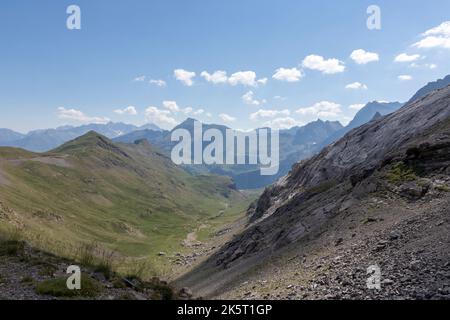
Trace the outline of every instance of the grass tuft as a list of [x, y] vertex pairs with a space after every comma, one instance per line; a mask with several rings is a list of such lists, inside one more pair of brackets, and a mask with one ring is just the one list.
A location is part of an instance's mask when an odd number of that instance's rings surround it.
[[56, 297], [88, 297], [92, 298], [97, 296], [101, 291], [101, 285], [96, 281], [88, 276], [89, 275], [82, 274], [81, 281], [81, 290], [69, 290], [66, 283], [67, 279], [63, 277], [54, 279], [46, 280], [38, 283], [35, 288], [36, 293], [43, 295], [48, 295]]
[[402, 162], [398, 162], [400, 163], [395, 164], [393, 168], [388, 172], [386, 178], [387, 176], [388, 181], [393, 184], [398, 184], [417, 180], [418, 178], [414, 170], [409, 167]]

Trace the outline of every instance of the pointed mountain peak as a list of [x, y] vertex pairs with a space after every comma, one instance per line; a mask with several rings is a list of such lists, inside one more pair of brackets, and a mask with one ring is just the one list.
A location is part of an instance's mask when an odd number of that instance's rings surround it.
[[61, 153], [77, 154], [78, 153], [94, 152], [96, 150], [104, 150], [111, 151], [115, 153], [119, 153], [123, 155], [127, 155], [108, 138], [94, 131], [89, 131], [89, 132], [73, 140], [68, 142], [53, 150], [52, 152]]

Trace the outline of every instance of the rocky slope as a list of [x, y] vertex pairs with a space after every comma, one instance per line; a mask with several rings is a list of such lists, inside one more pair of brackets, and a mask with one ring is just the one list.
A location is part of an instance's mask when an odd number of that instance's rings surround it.
[[[249, 211], [251, 224], [245, 231], [219, 250], [207, 261], [192, 272], [179, 279], [178, 284], [191, 286], [199, 295], [238, 297], [244, 290], [247, 297], [261, 297], [260, 291], [255, 293], [250, 290], [272, 279], [278, 283], [278, 289], [285, 284], [290, 290], [297, 286], [304, 289], [295, 290], [293, 297], [302, 298], [297, 293], [313, 298], [393, 298], [445, 298], [450, 285], [448, 272], [449, 250], [449, 219], [448, 200], [450, 165], [450, 87], [445, 87], [405, 106], [394, 113], [377, 119], [352, 131], [314, 157], [295, 166], [289, 175], [267, 189], [258, 201]], [[380, 291], [377, 296], [365, 289], [366, 268], [375, 263], [380, 264], [384, 272], [396, 279], [384, 278], [386, 285], [395, 284], [388, 290]], [[284, 283], [282, 274], [294, 276], [296, 268], [298, 284]], [[412, 268], [426, 266], [422, 271], [433, 275], [423, 275]], [[405, 271], [405, 283], [400, 284], [398, 278]], [[406, 265], [415, 260], [419, 261], [414, 267]], [[330, 296], [329, 290], [337, 287]]]
[[[114, 273], [105, 266], [82, 264], [78, 261], [64, 259], [31, 247], [25, 242], [18, 240], [0, 238], [0, 300], [44, 300], [67, 299], [114, 300], [149, 300], [172, 299], [190, 299], [190, 293], [185, 289], [175, 292], [166, 282], [155, 277], [148, 281], [143, 281], [135, 275], [130, 274], [125, 276]], [[66, 281], [69, 276], [66, 272], [67, 268], [73, 264], [81, 267], [81, 290], [67, 290]]]

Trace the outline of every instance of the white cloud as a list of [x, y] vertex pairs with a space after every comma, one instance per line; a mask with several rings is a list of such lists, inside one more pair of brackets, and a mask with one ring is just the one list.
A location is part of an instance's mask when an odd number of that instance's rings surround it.
[[207, 114], [206, 112], [206, 116], [209, 118], [212, 118], [213, 114], [212, 116], [212, 113], [208, 112]]
[[302, 65], [305, 69], [306, 68], [319, 71], [325, 74], [331, 74], [340, 73], [345, 71], [345, 67], [344, 63], [335, 58], [329, 59], [325, 59], [321, 56], [317, 55], [309, 55], [303, 60]]
[[240, 71], [233, 74], [229, 77], [228, 81], [230, 85], [235, 86], [239, 84], [246, 86], [256, 86], [257, 84], [256, 77], [256, 73], [252, 71]]
[[366, 64], [372, 62], [379, 61], [379, 57], [378, 53], [368, 52], [362, 49], [357, 49], [359, 50], [355, 50], [351, 53], [350, 58], [356, 62], [358, 64]]
[[268, 78], [262, 78], [257, 80], [257, 84], [264, 85], [266, 85], [268, 81]]
[[182, 110], [184, 114], [188, 115], [189, 114], [193, 112], [193, 108], [189, 107], [186, 107], [186, 108]]
[[192, 79], [197, 75], [195, 74], [197, 73], [188, 71], [181, 69], [177, 69], [175, 70], [174, 71], [174, 75], [177, 80], [181, 82], [185, 85], [188, 86], [192, 86], [194, 83]]
[[346, 89], [357, 90], [366, 90], [368, 89], [367, 85], [363, 84], [359, 82], [356, 82], [349, 84], [345, 87]]
[[412, 46], [425, 49], [430, 48], [443, 48], [450, 49], [450, 21], [446, 21], [438, 26], [428, 30], [422, 34], [423, 39], [422, 39], [414, 44]]
[[426, 49], [431, 48], [441, 47], [442, 48], [450, 48], [450, 38], [440, 37], [430, 36], [425, 38], [414, 44], [415, 47]]
[[227, 114], [223, 113], [218, 116], [223, 120], [221, 121], [227, 122], [227, 123], [236, 121], [236, 118], [233, 117]]
[[410, 75], [399, 75], [398, 78], [399, 80], [404, 81], [408, 81], [413, 79], [414, 78]]
[[141, 82], [145, 81], [146, 77], [145, 75], [141, 75], [143, 76], [139, 76], [134, 79], [135, 82]]
[[250, 91], [248, 92], [242, 96], [242, 100], [243, 100], [245, 104], [256, 106], [266, 103], [266, 100], [258, 100], [254, 98], [254, 92], [252, 91]]
[[343, 126], [347, 126], [353, 119], [353, 118], [345, 116], [343, 117], [339, 120], [340, 122]]
[[359, 111], [360, 110], [366, 105], [364, 104], [353, 104], [349, 106], [350, 109]]
[[85, 123], [93, 123], [104, 124], [110, 122], [110, 119], [105, 117], [91, 117], [86, 115], [81, 111], [74, 109], [67, 109], [63, 107], [59, 107], [57, 110], [58, 114], [58, 118], [62, 119], [71, 120], [76, 122]]
[[177, 124], [177, 122], [173, 117], [172, 119], [171, 114], [169, 110], [161, 110], [156, 107], [150, 106], [145, 111], [145, 116], [147, 121], [155, 124], [162, 128], [166, 129], [170, 129], [171, 128]]
[[440, 35], [450, 37], [450, 21], [445, 21], [438, 26], [426, 31], [423, 35], [425, 36], [436, 35]]
[[155, 85], [159, 87], [166, 87], [167, 83], [163, 80], [155, 79], [151, 79], [149, 82], [150, 84]]
[[272, 78], [280, 81], [293, 82], [298, 82], [303, 76], [302, 72], [296, 68], [295, 67], [290, 69], [284, 68], [278, 68]]
[[196, 110], [194, 108], [190, 107], [187, 107], [181, 110], [185, 115], [193, 114], [192, 115], [196, 116], [200, 115], [204, 113], [204, 109], [200, 109]]
[[284, 101], [288, 99], [286, 97], [277, 95], [277, 96], [272, 97], [276, 100], [279, 100]]
[[264, 125], [265, 127], [269, 127], [273, 129], [278, 130], [289, 129], [293, 127], [303, 125], [303, 123], [296, 120], [290, 117], [281, 117], [265, 122]]
[[429, 63], [419, 64], [414, 62], [410, 64], [410, 67], [415, 68], [426, 68], [432, 70], [437, 68], [437, 65], [433, 63]]
[[123, 109], [120, 109], [114, 110], [114, 112], [120, 115], [137, 115], [138, 113], [135, 107], [133, 106], [129, 106]]
[[406, 62], [411, 62], [416, 61], [421, 58], [421, 55], [417, 54], [411, 55], [405, 54], [407, 53], [403, 53], [396, 56], [394, 61], [397, 62], [401, 63]]
[[215, 84], [227, 83], [228, 80], [227, 73], [226, 71], [218, 70], [211, 74], [210, 75], [207, 71], [203, 71], [201, 74], [202, 77], [208, 82]]
[[277, 116], [288, 116], [290, 115], [290, 111], [286, 109], [284, 110], [265, 110], [261, 109], [256, 112], [251, 114], [250, 116], [250, 120], [255, 121], [265, 118], [273, 118]]
[[336, 117], [342, 112], [341, 105], [333, 102], [325, 101], [321, 101], [309, 107], [299, 109], [295, 112], [301, 115], [308, 115], [317, 116], [323, 118], [331, 118]]
[[227, 83], [233, 86], [242, 85], [255, 87], [259, 85], [265, 85], [269, 80], [266, 78], [257, 79], [256, 73], [253, 71], [241, 71], [234, 73], [229, 77], [227, 76], [227, 72], [222, 70], [218, 70], [211, 74], [206, 71], [202, 71], [201, 75], [206, 81], [214, 84], [218, 84]]
[[163, 106], [171, 112], [176, 113], [180, 111], [180, 108], [175, 101], [163, 101]]

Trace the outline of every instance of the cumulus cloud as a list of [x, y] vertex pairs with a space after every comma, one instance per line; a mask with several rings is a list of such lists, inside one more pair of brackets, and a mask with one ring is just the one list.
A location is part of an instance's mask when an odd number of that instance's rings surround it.
[[187, 107], [182, 110], [184, 114], [188, 115], [189, 114], [193, 112], [193, 108], [189, 107]]
[[196, 73], [194, 72], [187, 71], [183, 69], [177, 69], [175, 70], [174, 71], [174, 76], [177, 80], [181, 82], [185, 85], [187, 86], [191, 86], [194, 84], [193, 79], [196, 75]]
[[166, 87], [167, 83], [163, 80], [157, 79], [151, 79], [149, 82], [150, 84], [155, 85], [159, 87]]
[[437, 68], [437, 65], [433, 63], [429, 63], [419, 64], [414, 62], [410, 64], [410, 67], [415, 68], [426, 68], [432, 70]]
[[230, 85], [235, 86], [240, 84], [246, 86], [257, 86], [256, 73], [252, 71], [240, 71], [233, 74], [229, 77], [228, 81]]
[[289, 129], [293, 127], [303, 125], [303, 123], [296, 120], [291, 117], [279, 117], [281, 118], [276, 118], [272, 120], [265, 122], [264, 125], [265, 127], [269, 127], [273, 129], [278, 130]]
[[264, 85], [266, 85], [268, 81], [268, 78], [262, 78], [257, 80], [257, 84]]
[[214, 84], [218, 84], [227, 83], [228, 80], [227, 73], [226, 71], [218, 70], [211, 74], [206, 71], [202, 71], [201, 76], [208, 82], [210, 82]]
[[278, 116], [288, 116], [290, 115], [290, 111], [288, 109], [282, 110], [265, 110], [261, 109], [256, 112], [251, 114], [250, 116], [250, 120], [255, 121], [260, 120], [266, 118], [274, 118]]
[[319, 71], [325, 74], [332, 74], [341, 73], [345, 71], [345, 67], [344, 63], [335, 58], [329, 59], [325, 59], [324, 57], [317, 55], [309, 55], [303, 60], [302, 65], [305, 68]]
[[341, 105], [333, 102], [325, 101], [321, 101], [309, 107], [297, 109], [296, 113], [302, 115], [306, 115], [317, 116], [323, 118], [331, 118], [336, 117], [342, 112]]
[[347, 89], [356, 90], [366, 90], [368, 89], [367, 85], [363, 84], [359, 82], [355, 82], [353, 83], [347, 84], [345, 88]]
[[350, 109], [359, 111], [360, 110], [366, 105], [364, 104], [353, 104], [349, 106]]
[[275, 73], [272, 77], [272, 78], [280, 81], [293, 82], [298, 82], [303, 76], [302, 72], [296, 68], [295, 67], [290, 69], [286, 68], [278, 68], [275, 72]]
[[173, 118], [172, 119], [171, 114], [169, 110], [161, 110], [156, 107], [152, 106], [149, 106], [145, 111], [145, 116], [147, 121], [155, 124], [162, 128], [166, 129], [170, 129], [176, 125], [177, 121]]
[[180, 111], [180, 109], [179, 107], [175, 101], [163, 101], [163, 106], [171, 112], [176, 113]]
[[356, 50], [355, 50], [351, 53], [350, 58], [356, 62], [358, 64], [366, 64], [372, 62], [379, 61], [379, 57], [378, 53], [368, 52], [362, 49], [358, 49]]
[[144, 75], [140, 76], [139, 76], [134, 79], [135, 82], [142, 82], [146, 80], [146, 76]]
[[206, 111], [203, 109], [199, 109], [195, 111], [192, 113], [195, 115], [201, 115]]
[[233, 117], [227, 114], [223, 113], [218, 116], [223, 120], [221, 121], [223, 121], [228, 123], [236, 121], [236, 118]]
[[185, 115], [187, 115], [191, 114], [195, 116], [202, 115], [204, 113], [204, 109], [200, 109], [196, 110], [194, 108], [190, 107], [187, 107], [181, 110]]
[[414, 78], [410, 75], [399, 75], [398, 78], [399, 80], [404, 81], [408, 81], [413, 79]]
[[59, 107], [57, 110], [58, 116], [58, 118], [83, 123], [91, 123], [104, 124], [110, 122], [110, 119], [105, 117], [92, 117], [85, 115], [82, 111], [74, 109], [67, 109], [63, 107]]
[[252, 91], [250, 91], [248, 92], [242, 96], [242, 100], [245, 101], [243, 102], [249, 105], [258, 106], [262, 104], [266, 103], [266, 100], [258, 100], [254, 98], [254, 92]]
[[433, 48], [441, 48], [450, 49], [450, 21], [446, 21], [438, 26], [428, 30], [421, 35], [424, 38], [412, 45], [415, 47], [426, 49]]
[[397, 55], [394, 60], [396, 62], [402, 63], [405, 62], [411, 62], [416, 61], [421, 58], [421, 55], [417, 54], [411, 55], [405, 54], [407, 53], [404, 53]]
[[203, 71], [200, 75], [208, 82], [215, 84], [224, 84], [226, 83], [235, 86], [239, 85], [255, 87], [259, 85], [265, 85], [269, 80], [266, 78], [257, 79], [257, 74], [253, 71], [241, 71], [234, 73], [228, 77], [227, 72], [222, 70], [218, 70], [211, 74], [207, 71]]
[[123, 109], [120, 109], [114, 110], [115, 113], [121, 115], [137, 115], [138, 113], [135, 107], [133, 106], [129, 106]]

